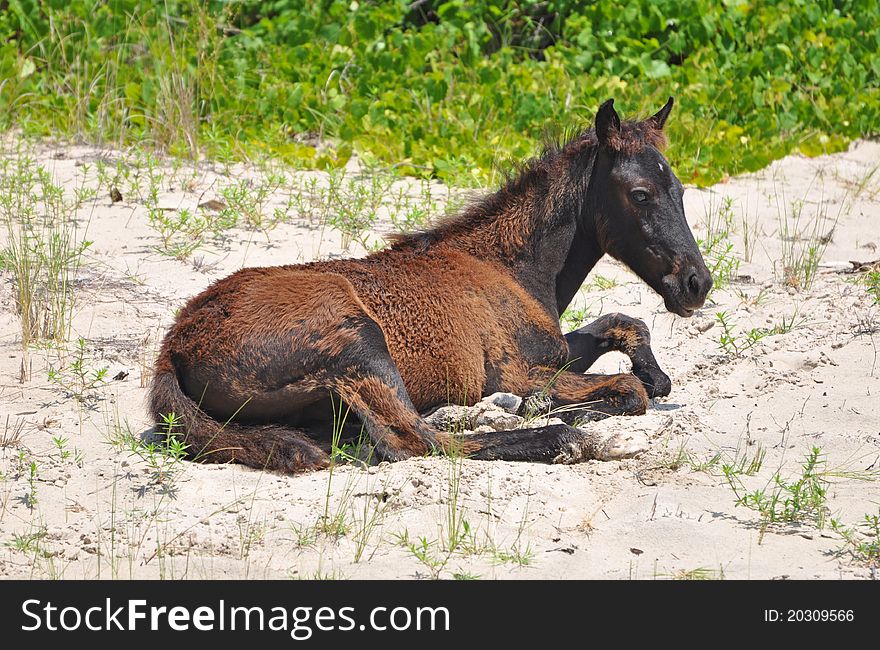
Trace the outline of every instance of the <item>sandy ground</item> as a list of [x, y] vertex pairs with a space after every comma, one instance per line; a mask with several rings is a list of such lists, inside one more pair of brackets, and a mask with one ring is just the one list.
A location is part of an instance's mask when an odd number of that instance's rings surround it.
[[[179, 305], [213, 281], [241, 267], [298, 262], [340, 253], [339, 233], [310, 223], [288, 207], [291, 188], [279, 188], [267, 198], [263, 213], [288, 205], [283, 221], [269, 232], [236, 227], [181, 262], [157, 252], [158, 237], [130, 180], [121, 202], [111, 203], [106, 186], [77, 210], [79, 235], [92, 241], [76, 284], [77, 299], [70, 340], [87, 340], [86, 369], [107, 368], [106, 381], [78, 399], [48, 375], [50, 367], [69, 373], [75, 349], [31, 349], [21, 383], [22, 353], [10, 272], [0, 274], [0, 424], [4, 425], [0, 468], [0, 576], [88, 578], [452, 578], [852, 578], [874, 577], [874, 569], [843, 551], [844, 541], [829, 526], [832, 517], [852, 526], [879, 510], [880, 480], [880, 311], [852, 274], [840, 273], [854, 261], [880, 258], [880, 175], [870, 175], [880, 159], [880, 143], [860, 142], [845, 153], [813, 159], [791, 156], [760, 172], [685, 194], [687, 215], [699, 238], [729, 196], [734, 255], [742, 261], [735, 284], [714, 292], [708, 305], [688, 321], [664, 312], [661, 299], [620, 264], [605, 258], [594, 270], [577, 300], [587, 318], [616, 310], [647, 321], [657, 357], [673, 380], [673, 392], [641, 417], [608, 419], [598, 427], [648, 435], [649, 451], [634, 459], [563, 466], [425, 458], [361, 469], [350, 466], [301, 476], [281, 476], [234, 466], [205, 466], [137, 455], [119, 439], [146, 431], [145, 386], [158, 343]], [[821, 447], [829, 519], [822, 529], [810, 521], [771, 525], [762, 536], [760, 513], [737, 504], [721, 467], [766, 454], [756, 475], [741, 477], [748, 490], [774, 489], [773, 476], [797, 477], [806, 452]], [[206, 165], [190, 170], [167, 161], [158, 169], [158, 205], [172, 214], [219, 196], [218, 188], [242, 177], [259, 182], [261, 170]], [[808, 292], [784, 285], [781, 222], [794, 205], [802, 205], [800, 231], [808, 234], [817, 217], [821, 235], [833, 231], [817, 278]], [[95, 161], [137, 160], [119, 151], [6, 142], [6, 148], [24, 146], [72, 196], [77, 186], [94, 186]], [[727, 312], [741, 347], [750, 328], [770, 328], [792, 318], [796, 326], [733, 355], [720, 348], [717, 312]], [[596, 364], [603, 372], [627, 368], [624, 357], [612, 353]], [[418, 196], [424, 187], [402, 180], [393, 189]], [[445, 187], [429, 187], [442, 205]], [[325, 183], [324, 174], [297, 175]], [[66, 438], [66, 455], [52, 438]], [[378, 234], [391, 230], [386, 218]]]

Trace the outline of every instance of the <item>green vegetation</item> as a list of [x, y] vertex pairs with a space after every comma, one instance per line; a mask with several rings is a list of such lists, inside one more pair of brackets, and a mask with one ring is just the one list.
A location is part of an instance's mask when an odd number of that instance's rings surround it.
[[716, 312], [716, 319], [722, 329], [719, 338], [719, 347], [725, 354], [738, 357], [766, 337], [781, 334], [785, 334], [805, 324], [807, 320], [795, 311], [790, 318], [783, 316], [781, 322], [774, 325], [770, 328], [753, 328], [747, 332], [737, 333], [735, 324], [732, 317], [726, 311]]
[[490, 182], [497, 161], [528, 156], [547, 125], [586, 125], [601, 101], [614, 96], [625, 116], [657, 109], [669, 94], [678, 100], [669, 153], [684, 181], [705, 185], [728, 174], [757, 169], [795, 149], [811, 155], [843, 149], [850, 139], [879, 131], [880, 119], [880, 6], [872, 0], [788, 0], [783, 2], [642, 0], [587, 4], [572, 0], [324, 1], [189, 0], [9, 0], [0, 16], [0, 128], [20, 128], [27, 134], [70, 137], [100, 143], [146, 143], [178, 155], [232, 159], [270, 154], [303, 168], [340, 168], [355, 150], [369, 165], [393, 166], [397, 171], [469, 186]]
[[872, 296], [875, 304], [880, 304], [880, 270], [868, 272], [865, 276], [865, 281], [868, 293]]
[[833, 240], [834, 233], [841, 211], [832, 219], [827, 213], [828, 205], [822, 196], [819, 201], [811, 218], [807, 218], [803, 215], [805, 200], [793, 201], [789, 210], [780, 207], [777, 195], [777, 208], [779, 215], [779, 235], [782, 243], [781, 276], [782, 283], [798, 290], [809, 290], [818, 272], [819, 264], [829, 243]]
[[98, 391], [106, 382], [108, 367], [92, 367], [91, 362], [88, 343], [84, 338], [80, 337], [77, 341], [69, 366], [56, 368], [50, 365], [48, 373], [48, 379], [57, 385], [69, 396], [75, 399], [82, 405], [99, 399]]
[[682, 569], [669, 574], [661, 574], [656, 576], [674, 580], [687, 581], [725, 580], [723, 568], [716, 570], [704, 567], [696, 567], [698, 568], [688, 570]]
[[770, 485], [763, 488], [751, 491], [747, 490], [741, 480], [741, 473], [737, 467], [725, 465], [723, 471], [737, 498], [736, 504], [756, 511], [761, 516], [759, 544], [769, 526], [778, 523], [809, 522], [823, 529], [828, 511], [826, 503], [829, 478], [833, 474], [824, 468], [825, 460], [820, 448], [814, 447], [806, 456], [799, 475], [790, 479], [783, 479], [779, 473], [774, 474]]
[[561, 327], [565, 332], [569, 332], [579, 328], [588, 322], [591, 317], [590, 307], [569, 307], [561, 314], [560, 319]]
[[109, 430], [106, 441], [116, 452], [127, 452], [130, 457], [140, 460], [148, 470], [148, 482], [141, 490], [143, 494], [154, 487], [162, 495], [175, 499], [177, 488], [175, 484], [184, 471], [184, 460], [189, 456], [183, 434], [179, 416], [173, 413], [162, 415], [162, 420], [154, 438], [142, 438], [134, 433], [127, 421], [121, 421], [117, 411], [112, 414], [107, 414]]
[[21, 339], [23, 349], [39, 341], [56, 344], [67, 339], [75, 303], [74, 281], [90, 243], [82, 235], [88, 229], [74, 220], [75, 204], [65, 198], [64, 188], [56, 184], [50, 173], [26, 157], [0, 159], [0, 219], [5, 227], [6, 243], [0, 251], [0, 268], [12, 273], [16, 308], [21, 324]]
[[719, 204], [715, 204], [710, 195], [710, 202], [706, 210], [704, 222], [705, 230], [704, 236], [697, 239], [698, 245], [713, 279], [712, 291], [723, 289], [727, 287], [735, 280], [741, 262], [734, 256], [733, 245], [728, 238], [734, 229], [734, 219], [733, 202], [731, 198], [725, 196]]
[[[725, 464], [722, 468], [724, 475], [736, 497], [736, 505], [751, 509], [760, 515], [760, 529], [759, 544], [768, 529], [783, 524], [807, 523], [823, 530], [830, 513], [828, 505], [828, 489], [834, 479], [873, 481], [877, 479], [877, 472], [872, 470], [860, 471], [827, 468], [825, 455], [819, 447], [813, 447], [805, 456], [798, 473], [790, 478], [783, 478], [778, 471], [764, 487], [753, 490], [748, 489], [743, 479], [749, 474], [744, 464]], [[850, 529], [835, 519], [830, 519], [832, 527], [842, 538], [853, 556], [867, 561], [876, 559], [877, 518], [868, 514], [862, 526], [862, 530]]]
[[866, 514], [860, 524], [855, 527], [849, 527], [835, 519], [831, 519], [831, 527], [842, 539], [844, 543], [842, 550], [850, 555], [855, 561], [865, 565], [875, 567], [880, 566], [880, 510], [877, 514]]

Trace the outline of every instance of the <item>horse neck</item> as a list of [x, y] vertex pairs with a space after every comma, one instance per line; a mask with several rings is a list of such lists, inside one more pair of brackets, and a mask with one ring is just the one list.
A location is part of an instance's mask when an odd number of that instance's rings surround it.
[[[595, 202], [590, 191], [593, 161], [586, 165], [571, 165], [571, 159], [584, 160], [584, 152], [572, 152], [564, 150], [558, 154], [549, 176], [536, 183], [534, 191], [519, 198], [515, 214], [531, 216], [531, 226], [523, 225], [522, 230], [529, 233], [508, 263], [524, 288], [550, 312], [558, 317], [569, 305], [591, 270], [603, 255], [597, 240], [594, 223]], [[586, 155], [592, 161], [591, 152]]]
[[566, 214], [560, 215], [552, 222], [555, 226], [535, 236], [532, 245], [524, 249], [513, 269], [522, 286], [550, 312], [557, 317], [561, 315], [572, 301], [589, 273], [603, 254], [592, 226], [593, 216], [586, 203], [582, 206], [568, 206]]
[[[531, 177], [521, 177], [465, 214], [461, 224], [466, 227], [449, 230], [443, 237], [448, 243], [467, 248], [471, 253], [484, 259], [489, 258], [509, 268], [522, 286], [552, 314], [558, 317], [566, 308], [590, 271], [602, 254], [595, 235], [589, 191], [592, 165], [590, 153], [564, 151], [525, 173]], [[571, 160], [582, 161], [586, 157], [589, 163], [572, 164]]]
[[555, 295], [557, 312], [560, 316], [567, 308], [582, 285], [589, 273], [601, 257], [603, 253], [596, 240], [595, 233], [591, 226], [592, 222], [592, 215], [583, 215], [581, 223], [577, 229], [561, 271], [557, 274]]

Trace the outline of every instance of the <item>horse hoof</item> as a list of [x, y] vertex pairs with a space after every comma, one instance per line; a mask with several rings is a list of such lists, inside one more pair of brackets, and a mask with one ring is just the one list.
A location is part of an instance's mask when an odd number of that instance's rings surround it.
[[632, 432], [630, 433], [621, 433], [611, 436], [600, 448], [596, 455], [596, 459], [605, 461], [616, 460], [620, 460], [634, 457], [648, 450], [648, 441], [647, 436], [641, 433]]
[[552, 464], [574, 464], [590, 460], [594, 455], [592, 449], [593, 447], [591, 437], [582, 430], [563, 424], [561, 425], [554, 425], [555, 430], [559, 431], [558, 444], [558, 450], [552, 460]]

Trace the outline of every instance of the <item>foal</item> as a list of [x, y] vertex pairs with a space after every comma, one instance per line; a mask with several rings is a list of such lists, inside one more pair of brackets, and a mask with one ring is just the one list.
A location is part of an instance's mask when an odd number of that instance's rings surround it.
[[[389, 248], [363, 258], [241, 270], [213, 284], [186, 304], [163, 341], [150, 390], [152, 416], [167, 429], [180, 426], [191, 458], [208, 462], [237, 462], [256, 467], [293, 473], [327, 466], [334, 404], [345, 403], [363, 426], [380, 458], [395, 461], [451, 446], [450, 434], [431, 428], [419, 414], [452, 400], [473, 403], [493, 391], [549, 395], [555, 405], [589, 403], [578, 415], [604, 416], [644, 414], [649, 396], [669, 394], [670, 383], [650, 352], [648, 328], [640, 321], [613, 313], [563, 338], [558, 320], [595, 263], [606, 253], [624, 262], [662, 297], [668, 310], [686, 318], [703, 304], [712, 280], [686, 221], [682, 203], [682, 186], [660, 151], [665, 143], [663, 128], [673, 104], [671, 100], [648, 120], [622, 123], [610, 100], [601, 105], [593, 128], [530, 161], [502, 188], [431, 231], [398, 237]], [[572, 462], [603, 456], [599, 440], [566, 424], [465, 436], [459, 447], [472, 459]], [[602, 353], [619, 349], [633, 360], [633, 374], [600, 375], [582, 374]]]

